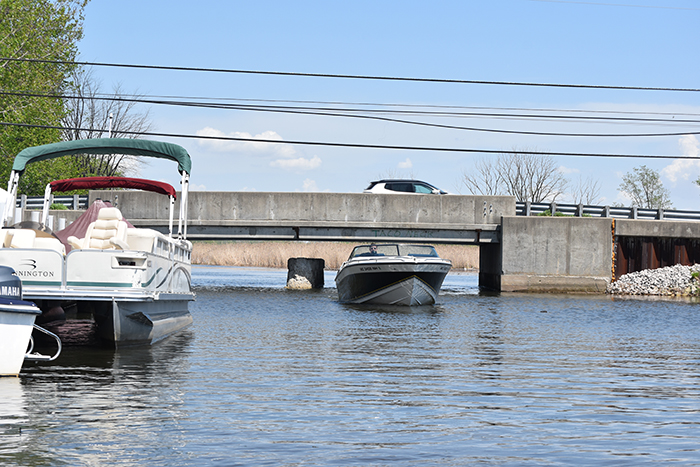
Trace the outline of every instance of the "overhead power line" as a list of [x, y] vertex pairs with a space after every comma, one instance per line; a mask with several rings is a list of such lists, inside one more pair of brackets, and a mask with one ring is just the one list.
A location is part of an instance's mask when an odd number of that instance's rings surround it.
[[[659, 159], [689, 159], [698, 160], [697, 156], [679, 155], [620, 154], [605, 153], [560, 152], [521, 150], [506, 150], [438, 147], [391, 145], [364, 144], [354, 143], [330, 142], [291, 140], [277, 140], [220, 136], [207, 136], [154, 132], [138, 132], [122, 131], [121, 134], [128, 135], [206, 140], [240, 142], [318, 146], [366, 149], [406, 150], [415, 151], [496, 154], [510, 153], [517, 154], [531, 154], [544, 156], [584, 157], [597, 158], [636, 158]], [[109, 130], [43, 125], [37, 125], [18, 123], [0, 122], [0, 126], [10, 126], [32, 128], [52, 129], [78, 131], [87, 131], [105, 133]]]
[[684, 7], [679, 7], [664, 5], [665, 6], [655, 5], [625, 4], [604, 2], [575, 1], [566, 0], [529, 0], [532, 1], [550, 3], [575, 4], [582, 5], [605, 6], [632, 8], [666, 9], [671, 10], [683, 10], [700, 11], [700, 8]]
[[633, 122], [638, 123], [691, 124], [700, 124], [700, 120], [686, 119], [672, 119], [625, 117], [515, 114], [511, 113], [476, 112], [433, 112], [417, 111], [314, 107], [257, 105], [214, 102], [202, 102], [163, 100], [143, 97], [86, 96], [0, 91], [0, 95], [12, 95], [26, 97], [69, 99], [85, 99], [122, 102], [232, 110], [320, 116], [365, 119], [420, 126], [456, 130], [492, 133], [537, 136], [582, 137], [659, 137], [682, 136], [692, 134], [700, 134], [700, 130], [688, 130], [673, 132], [641, 133], [582, 133], [514, 130], [453, 125], [385, 117], [376, 115], [358, 115], [357, 112], [364, 112], [372, 114], [393, 114], [464, 118], [483, 117], [505, 119], [542, 119], [566, 121], [578, 120], [589, 121], [600, 120], [621, 123]]
[[591, 89], [681, 92], [700, 92], [700, 88], [649, 87], [637, 86], [603, 85], [552, 83], [518, 82], [500, 81], [409, 77], [336, 74], [274, 71], [230, 69], [194, 67], [130, 64], [98, 62], [53, 60], [20, 58], [0, 57], [0, 61], [7, 61], [33, 63], [41, 63], [125, 68], [176, 71], [202, 72], [236, 74], [248, 74], [305, 77], [372, 80], [415, 82], [461, 84], [520, 86], [566, 88]]
[[[142, 95], [140, 96], [156, 99], [173, 99], [197, 101], [221, 101], [254, 102], [329, 105], [364, 106], [437, 109], [460, 109], [490, 111], [547, 112], [590, 114], [648, 115], [660, 115], [673, 116], [675, 119], [661, 121], [674, 122], [681, 121], [674, 116], [687, 116], [700, 117], [700, 113], [684, 112], [674, 112], [615, 110], [599, 109], [595, 110], [577, 109], [510, 107], [470, 106], [456, 105], [426, 104], [394, 103], [362, 102], [332, 101], [306, 100], [247, 98], [221, 97], [191, 96], [156, 95]], [[105, 97], [110, 95], [104, 93], [97, 94]], [[458, 114], [444, 113], [449, 116]], [[589, 117], [603, 119], [606, 117]]]

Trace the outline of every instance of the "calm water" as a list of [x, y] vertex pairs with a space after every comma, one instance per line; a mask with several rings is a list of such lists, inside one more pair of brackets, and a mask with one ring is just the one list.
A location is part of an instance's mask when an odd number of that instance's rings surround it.
[[339, 305], [330, 272], [323, 291], [305, 292], [283, 290], [286, 271], [199, 267], [193, 270], [199, 296], [191, 308], [195, 324], [187, 331], [149, 348], [110, 350], [68, 348], [54, 364], [29, 364], [19, 378], [0, 378], [0, 464], [29, 466], [50, 465], [92, 466], [111, 465], [261, 465], [286, 466], [357, 465], [459, 466], [464, 465], [632, 465], [657, 464], [700, 465], [700, 305], [690, 303], [547, 295], [479, 295], [474, 275], [449, 275], [437, 306], [405, 309]]

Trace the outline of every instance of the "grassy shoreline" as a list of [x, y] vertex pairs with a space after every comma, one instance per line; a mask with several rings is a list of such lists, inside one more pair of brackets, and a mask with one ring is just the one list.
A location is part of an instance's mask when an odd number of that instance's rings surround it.
[[[229, 241], [227, 242], [193, 242], [192, 263], [206, 265], [287, 268], [287, 259], [297, 257], [324, 258], [326, 269], [335, 270], [347, 259], [352, 249], [358, 243], [344, 242], [302, 242], [280, 241]], [[440, 257], [451, 260], [453, 264], [453, 270], [473, 270], [478, 269], [479, 261], [479, 250], [478, 246], [453, 245], [434, 245]]]

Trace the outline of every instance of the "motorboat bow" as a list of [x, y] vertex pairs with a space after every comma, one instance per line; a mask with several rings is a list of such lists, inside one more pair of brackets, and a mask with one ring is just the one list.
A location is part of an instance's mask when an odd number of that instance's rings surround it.
[[60, 340], [58, 340], [58, 351], [53, 357], [32, 353], [33, 348], [32, 331], [37, 329], [54, 337], [51, 333], [35, 325], [35, 318], [41, 314], [41, 310], [33, 303], [22, 299], [22, 284], [20, 279], [12, 268], [5, 266], [0, 266], [0, 376], [14, 376], [18, 375], [25, 360], [40, 360], [49, 361], [55, 359], [60, 353], [61, 347]]
[[[13, 201], [6, 206], [4, 216], [6, 226], [0, 230], [0, 264], [10, 265], [23, 281], [25, 299], [35, 302], [42, 311], [41, 322], [57, 322], [56, 332], [60, 335], [60, 323], [73, 315], [90, 322], [98, 339], [114, 345], [155, 342], [190, 325], [192, 321], [187, 304], [195, 298], [191, 288], [191, 260], [192, 244], [186, 238], [187, 216], [187, 195], [191, 162], [186, 149], [174, 144], [133, 139], [105, 138], [57, 143], [24, 149], [15, 159], [8, 186]], [[173, 227], [176, 193], [170, 184], [140, 179], [117, 177], [95, 177], [54, 181], [47, 186], [41, 222], [26, 221], [12, 224], [14, 203], [17, 193], [19, 179], [27, 163], [74, 154], [113, 154], [164, 158], [177, 162], [182, 179], [177, 234]], [[170, 221], [168, 234], [151, 229], [136, 228], [125, 219], [118, 208], [98, 200], [78, 219], [61, 231], [53, 232], [45, 225], [52, 192], [103, 188], [123, 188], [147, 190], [170, 197]]]
[[426, 245], [392, 244], [356, 245], [347, 261], [342, 264], [335, 279], [340, 302], [349, 303], [356, 303], [402, 305], [429, 305], [435, 303], [442, 284], [451, 267], [451, 262], [439, 257], [433, 246]]

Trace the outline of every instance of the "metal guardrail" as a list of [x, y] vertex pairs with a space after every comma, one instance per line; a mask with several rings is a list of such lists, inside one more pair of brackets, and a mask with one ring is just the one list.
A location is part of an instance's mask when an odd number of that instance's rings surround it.
[[598, 217], [632, 219], [649, 220], [673, 220], [700, 221], [700, 212], [696, 211], [653, 209], [646, 209], [635, 207], [597, 206], [578, 204], [537, 203], [525, 202], [516, 202], [516, 215], [521, 216], [533, 216], [544, 215], [547, 211], [549, 215], [555, 215], [559, 213], [563, 215], [578, 217]]
[[[52, 196], [52, 203], [61, 204], [72, 210], [84, 209], [88, 209], [88, 195], [70, 195], [66, 196]], [[26, 209], [42, 209], [43, 207], [44, 197], [35, 196], [29, 197], [25, 195], [21, 195], [16, 202], [16, 207]]]

